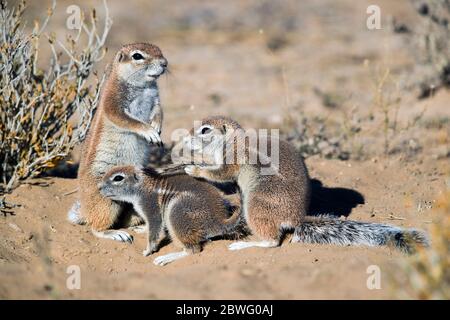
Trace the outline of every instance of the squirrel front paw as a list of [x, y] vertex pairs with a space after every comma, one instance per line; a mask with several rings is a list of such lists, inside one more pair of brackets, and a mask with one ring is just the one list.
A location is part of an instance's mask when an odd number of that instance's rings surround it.
[[159, 244], [151, 242], [153, 243], [149, 243], [147, 247], [142, 253], [144, 257], [148, 256], [154, 253], [158, 250], [158, 245]]
[[162, 146], [162, 143], [161, 138], [158, 132], [153, 128], [150, 129], [142, 133], [142, 135], [147, 142], [150, 143], [158, 145], [158, 146]]
[[161, 127], [162, 127], [160, 122], [156, 121], [157, 122], [152, 122], [151, 125], [152, 129], [153, 127], [154, 129], [158, 134], [159, 136], [161, 133]]
[[194, 165], [189, 165], [185, 167], [184, 170], [189, 176], [192, 176], [196, 177], [200, 175], [200, 168]]

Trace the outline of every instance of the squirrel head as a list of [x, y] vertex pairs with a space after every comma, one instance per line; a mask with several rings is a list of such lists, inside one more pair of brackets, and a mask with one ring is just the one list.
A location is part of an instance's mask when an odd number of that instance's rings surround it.
[[235, 121], [229, 118], [221, 116], [216, 116], [203, 119], [200, 124], [190, 130], [190, 135], [184, 138], [183, 142], [185, 149], [190, 150], [193, 155], [193, 163], [205, 166], [213, 166], [218, 165], [223, 162], [226, 152], [234, 152], [234, 147], [229, 150], [228, 146], [237, 145], [232, 143], [237, 138], [236, 134], [240, 134], [242, 127]]
[[242, 127], [234, 120], [230, 118], [223, 116], [212, 116], [206, 118], [201, 121], [201, 125], [193, 128], [190, 130], [191, 135], [203, 135], [211, 133], [213, 131], [219, 132], [223, 135], [227, 135], [227, 134], [236, 130], [242, 129]]
[[115, 57], [112, 67], [117, 74], [118, 80], [134, 87], [139, 87], [143, 88], [151, 86], [158, 78], [161, 75], [167, 70], [168, 64], [167, 60], [163, 55], [160, 49], [156, 45], [145, 43], [137, 43], [133, 44], [124, 45], [118, 52]]
[[98, 185], [99, 190], [102, 195], [112, 200], [132, 203], [136, 200], [135, 197], [139, 190], [141, 184], [143, 180], [143, 176], [139, 168], [132, 166], [119, 166], [111, 169], [103, 176], [102, 180]]

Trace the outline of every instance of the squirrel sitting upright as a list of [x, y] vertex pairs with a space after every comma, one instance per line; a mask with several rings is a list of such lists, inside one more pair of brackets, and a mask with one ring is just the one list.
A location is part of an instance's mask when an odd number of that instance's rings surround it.
[[107, 230], [116, 226], [120, 216], [125, 216], [130, 219], [125, 224], [132, 226], [142, 223], [142, 219], [130, 210], [129, 206], [115, 202], [101, 195], [97, 186], [106, 172], [113, 167], [119, 165], [137, 165], [144, 166], [148, 164], [151, 144], [161, 144], [160, 134], [163, 116], [160, 101], [157, 80], [166, 70], [168, 63], [161, 51], [157, 46], [145, 43], [136, 43], [123, 46], [116, 54], [102, 91], [99, 106], [97, 110], [82, 149], [78, 175], [79, 187], [79, 201], [75, 202], [68, 214], [69, 221], [80, 224], [86, 223], [91, 226], [94, 235], [119, 241], [132, 241], [132, 237], [127, 232], [119, 230]]

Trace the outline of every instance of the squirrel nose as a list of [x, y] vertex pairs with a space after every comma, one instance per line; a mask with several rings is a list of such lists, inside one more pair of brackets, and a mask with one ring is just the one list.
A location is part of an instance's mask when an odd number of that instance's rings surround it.
[[168, 61], [166, 59], [162, 59], [160, 60], [160, 64], [163, 68], [167, 68], [168, 66]]

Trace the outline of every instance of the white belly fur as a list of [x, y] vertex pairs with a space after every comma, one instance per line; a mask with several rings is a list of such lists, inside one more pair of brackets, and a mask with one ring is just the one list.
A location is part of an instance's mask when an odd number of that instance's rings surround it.
[[[151, 146], [144, 138], [135, 133], [118, 128], [114, 124], [106, 122], [104, 126], [100, 141], [97, 147], [95, 159], [92, 167], [92, 171], [95, 176], [101, 176], [114, 166], [125, 165], [133, 165], [142, 166], [147, 165]], [[144, 89], [140, 94], [135, 97], [127, 107], [124, 107], [127, 114], [132, 117], [145, 123], [149, 123], [151, 113], [155, 105], [160, 103], [157, 85]]]
[[154, 106], [159, 103], [158, 88], [147, 88], [142, 91], [142, 94], [135, 98], [125, 110], [129, 116], [144, 122], [148, 123], [150, 120], [150, 116]]

